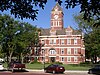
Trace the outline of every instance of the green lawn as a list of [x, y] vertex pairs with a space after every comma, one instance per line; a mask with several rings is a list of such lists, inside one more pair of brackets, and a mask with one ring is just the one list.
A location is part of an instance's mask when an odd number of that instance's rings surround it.
[[[91, 67], [90, 66], [86, 65], [85, 66], [79, 65], [72, 65], [62, 64], [60, 65], [64, 66], [66, 70], [87, 70]], [[26, 66], [27, 69], [39, 69], [39, 70], [44, 68], [44, 64], [40, 64], [36, 63], [32, 64], [27, 63]], [[7, 67], [7, 65], [8, 64], [4, 63], [4, 67]], [[45, 64], [45, 67], [49, 65], [51, 64]]]
[[84, 71], [89, 69], [90, 67], [91, 66], [87, 66], [75, 65], [69, 65], [63, 64], [63, 66], [64, 66], [66, 70], [84, 70]]
[[[87, 70], [91, 67], [87, 66], [83, 66], [77, 65], [72, 65], [62, 64], [62, 66], [64, 66], [66, 70]], [[26, 64], [26, 68], [31, 69], [43, 69], [44, 68], [44, 64]], [[49, 65], [50, 64], [45, 64], [45, 67]]]

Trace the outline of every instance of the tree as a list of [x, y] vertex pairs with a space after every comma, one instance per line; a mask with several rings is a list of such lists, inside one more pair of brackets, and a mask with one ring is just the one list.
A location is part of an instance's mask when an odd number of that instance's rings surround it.
[[[0, 0], [0, 10], [2, 11], [6, 10], [10, 10], [11, 14], [15, 15], [15, 17], [18, 17], [22, 19], [25, 18], [30, 18], [34, 20], [35, 19], [36, 19], [38, 12], [38, 8], [35, 7], [39, 7], [43, 9], [44, 9], [44, 7], [47, 2], [47, 0]], [[100, 15], [100, 0], [54, 0], [56, 1], [61, 5], [62, 2], [65, 2], [65, 6], [68, 10], [68, 8], [73, 8], [77, 6], [80, 6], [81, 10], [80, 12], [84, 12], [84, 19], [86, 19], [90, 20], [91, 16], [97, 17], [96, 18], [98, 21], [100, 18], [99, 13]], [[100, 25], [100, 22], [95, 23], [97, 24], [93, 24], [97, 26]]]
[[86, 53], [85, 51], [86, 55], [85, 53], [87, 59], [91, 59], [93, 63], [96, 63], [97, 61], [97, 57], [100, 57], [100, 54], [99, 56], [100, 52], [100, 42], [99, 44], [100, 40], [100, 37], [99, 39], [100, 35], [100, 27], [96, 28], [95, 28], [91, 25], [96, 22], [94, 18], [91, 19], [89, 23], [88, 21], [83, 19], [82, 16], [83, 18], [83, 14], [81, 14], [79, 15], [74, 17], [76, 22], [78, 23], [78, 27], [80, 31], [81, 30], [85, 35], [84, 34], [85, 47]]
[[86, 35], [85, 36], [85, 42], [86, 54], [86, 58], [91, 59], [93, 63], [96, 63], [97, 61], [97, 57], [99, 57], [100, 59], [100, 54], [99, 56], [100, 52], [100, 37], [99, 39], [100, 35], [100, 29], [98, 28], [99, 29], [95, 29], [90, 33]]
[[2, 47], [2, 53], [6, 53], [4, 54], [7, 55], [7, 62], [9, 57], [9, 61], [10, 63], [13, 52], [15, 48], [15, 42], [14, 44], [15, 40], [14, 41], [15, 37], [16, 29], [15, 29], [17, 25], [16, 26], [17, 22], [18, 21], [14, 21], [14, 19], [7, 15], [2, 16], [1, 14], [0, 17], [0, 26], [1, 24], [0, 29], [0, 35], [1, 33], [0, 43]]
[[16, 56], [16, 54], [18, 55], [17, 58], [19, 55], [19, 59], [21, 58], [23, 60], [22, 56], [23, 57], [28, 53], [31, 51], [28, 49], [28, 47], [31, 43], [31, 42], [35, 43], [35, 40], [38, 36], [38, 34], [36, 38], [35, 34], [37, 30], [36, 26], [33, 26], [27, 23], [19, 22], [20, 21], [15, 21], [14, 19], [7, 15], [0, 15], [0, 36], [1, 34], [0, 39], [0, 44], [2, 48], [1, 51], [3, 54], [4, 52], [6, 56], [7, 54], [7, 61], [10, 62], [11, 62], [12, 56]]
[[92, 26], [95, 22], [95, 20], [93, 18], [89, 21], [83, 19], [84, 13], [80, 13], [82, 14], [74, 15], [74, 19], [75, 21], [78, 25], [78, 30], [82, 31], [83, 33], [87, 33], [86, 34], [91, 32], [93, 28], [93, 26]]
[[[37, 38], [38, 36], [39, 35], [35, 35], [35, 34], [37, 30], [37, 28], [32, 26], [33, 25], [31, 25], [27, 23], [20, 23], [19, 26], [20, 24], [19, 31], [18, 29], [19, 33], [17, 33], [16, 39], [17, 37], [16, 48], [16, 52], [18, 56], [19, 54], [19, 61], [21, 57], [23, 63], [23, 61], [24, 57], [28, 54], [30, 54], [30, 48], [28, 47], [32, 47], [36, 42], [36, 40], [34, 40], [39, 38]], [[31, 44], [31, 45], [30, 46], [30, 44]]]

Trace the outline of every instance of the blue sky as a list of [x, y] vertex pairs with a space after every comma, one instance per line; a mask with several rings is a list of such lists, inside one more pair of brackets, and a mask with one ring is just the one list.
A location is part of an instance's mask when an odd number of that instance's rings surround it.
[[[33, 25], [35, 25], [40, 28], [40, 27], [43, 28], [50, 28], [50, 23], [51, 11], [53, 7], [54, 7], [56, 3], [55, 0], [48, 0], [47, 4], [45, 5], [45, 9], [43, 10], [39, 8], [39, 12], [37, 16], [37, 20], [34, 21], [30, 19], [25, 19], [22, 21], [27, 22], [28, 22]], [[64, 16], [64, 26], [65, 28], [69, 26], [71, 26], [76, 29], [77, 28], [77, 24], [75, 22], [73, 18], [73, 14], [78, 14], [80, 10], [80, 8], [79, 7], [75, 7], [73, 10], [72, 8], [68, 9], [65, 8], [64, 3], [62, 3], [62, 6], [61, 6], [63, 10]]]
[[[40, 8], [39, 7], [39, 12], [37, 16], [37, 20], [34, 20], [34, 21], [30, 19], [24, 19], [21, 21], [26, 22], [27, 22], [34, 26], [36, 26], [40, 28], [40, 27], [43, 28], [50, 28], [50, 23], [51, 11], [53, 7], [54, 7], [56, 3], [55, 0], [48, 0], [47, 4], [45, 6], [44, 10]], [[73, 14], [78, 14], [80, 10], [80, 8], [79, 7], [75, 7], [73, 10], [72, 8], [68, 9], [65, 8], [64, 3], [62, 3], [62, 6], [61, 6], [63, 10], [64, 16], [64, 26], [65, 28], [69, 26], [72, 26], [75, 30], [77, 28], [77, 24], [75, 22], [73, 18]], [[19, 18], [15, 18], [18, 20], [19, 20]], [[4, 12], [7, 13], [8, 15], [8, 12]]]

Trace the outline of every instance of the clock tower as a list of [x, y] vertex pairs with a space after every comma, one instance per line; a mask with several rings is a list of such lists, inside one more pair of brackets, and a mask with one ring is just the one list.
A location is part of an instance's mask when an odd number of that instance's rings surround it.
[[51, 12], [51, 29], [56, 30], [62, 30], [63, 28], [63, 12], [61, 7], [57, 2], [56, 5], [54, 7]]

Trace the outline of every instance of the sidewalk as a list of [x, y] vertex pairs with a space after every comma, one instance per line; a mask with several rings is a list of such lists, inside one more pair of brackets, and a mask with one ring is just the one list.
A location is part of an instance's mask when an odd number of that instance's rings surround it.
[[[81, 71], [69, 70], [65, 70], [65, 72], [77, 73], [87, 73], [89, 71]], [[42, 70], [38, 70], [26, 69], [28, 71], [33, 72], [31, 71], [36, 72], [44, 72], [43, 68]]]

